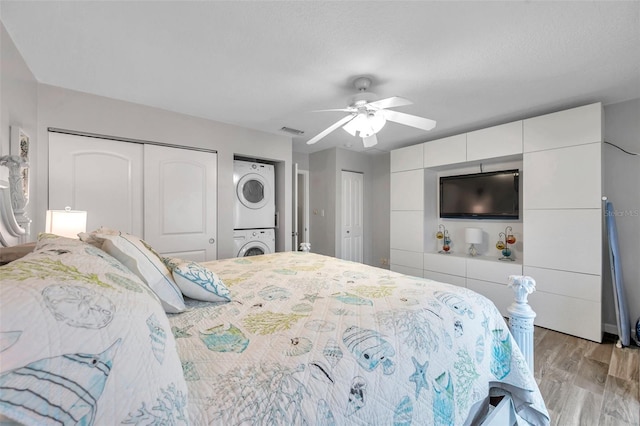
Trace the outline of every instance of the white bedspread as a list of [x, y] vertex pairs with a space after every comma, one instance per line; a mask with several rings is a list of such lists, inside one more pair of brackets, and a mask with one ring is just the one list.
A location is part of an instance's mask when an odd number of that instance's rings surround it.
[[491, 387], [510, 390], [520, 415], [534, 424], [549, 424], [548, 415], [536, 384], [500, 313], [489, 300], [467, 289], [310, 253], [291, 252], [262, 256], [214, 261], [204, 264], [218, 274], [231, 290], [232, 302], [219, 304], [189, 301], [187, 312], [169, 316], [188, 386], [191, 424], [352, 425], [446, 425], [463, 424], [474, 417], [474, 405], [486, 398]]

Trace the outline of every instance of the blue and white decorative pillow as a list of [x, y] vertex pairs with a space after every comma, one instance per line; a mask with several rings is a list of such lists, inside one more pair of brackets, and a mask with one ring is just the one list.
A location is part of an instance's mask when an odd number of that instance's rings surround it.
[[103, 227], [89, 234], [83, 233], [79, 234], [81, 240], [90, 244], [101, 244], [101, 249], [109, 254], [126, 266], [143, 280], [155, 293], [161, 300], [165, 313], [178, 313], [185, 310], [184, 300], [181, 292], [172, 278], [170, 270], [166, 267], [158, 253], [147, 243], [138, 237], [123, 232]]
[[213, 272], [201, 265], [195, 262], [172, 258], [164, 258], [163, 260], [172, 272], [173, 278], [176, 283], [184, 295], [193, 299], [212, 302], [227, 302], [231, 300], [229, 290], [220, 278]]

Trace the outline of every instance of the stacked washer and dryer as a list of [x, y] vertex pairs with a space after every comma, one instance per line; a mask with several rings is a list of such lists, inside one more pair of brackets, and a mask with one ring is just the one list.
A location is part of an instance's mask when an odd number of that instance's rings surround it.
[[234, 168], [233, 179], [235, 190], [234, 215], [234, 241], [235, 253], [237, 257], [251, 256], [271, 253], [275, 252], [275, 169], [273, 165], [241, 160], [234, 160]]

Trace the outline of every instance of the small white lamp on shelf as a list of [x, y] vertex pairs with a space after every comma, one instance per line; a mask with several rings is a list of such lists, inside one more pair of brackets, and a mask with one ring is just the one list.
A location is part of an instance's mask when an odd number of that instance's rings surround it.
[[476, 244], [481, 244], [483, 239], [483, 233], [482, 229], [478, 228], [465, 228], [465, 242], [470, 245], [468, 252], [470, 256], [476, 256], [479, 254], [476, 247]]
[[45, 230], [46, 232], [69, 238], [78, 238], [77, 235], [82, 232], [86, 232], [87, 215], [87, 211], [73, 211], [70, 207], [66, 207], [65, 210], [47, 210]]

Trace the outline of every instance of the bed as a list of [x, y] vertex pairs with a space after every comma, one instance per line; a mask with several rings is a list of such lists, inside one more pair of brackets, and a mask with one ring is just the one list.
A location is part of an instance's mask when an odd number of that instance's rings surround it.
[[212, 261], [202, 264], [161, 256], [144, 240], [116, 230], [100, 229], [75, 239], [40, 233], [35, 243], [24, 245], [28, 232], [12, 207], [10, 192], [19, 186], [0, 181], [0, 245], [13, 246], [0, 269], [0, 424], [135, 425], [370, 425], [549, 424], [549, 416], [531, 371], [499, 311], [489, 300], [467, 289], [311, 253], [295, 252]]
[[[114, 231], [85, 238], [87, 242], [42, 233], [33, 252], [0, 268], [0, 414], [24, 424], [56, 424], [92, 424], [339, 425], [480, 424], [490, 411], [489, 396], [508, 395], [518, 416], [532, 424], [549, 424], [548, 414], [534, 379], [497, 308], [487, 299], [466, 289], [311, 253], [294, 252], [214, 261], [200, 265], [175, 259], [162, 259], [143, 240]], [[208, 282], [213, 297], [204, 302], [178, 293], [199, 297], [179, 283], [186, 276], [193, 282]], [[140, 274], [144, 262], [154, 263], [156, 276]], [[128, 249], [136, 253], [138, 265], [123, 255]], [[160, 272], [162, 263], [168, 272]]]

